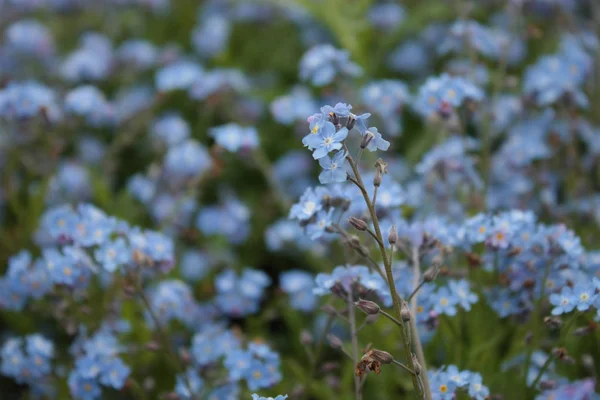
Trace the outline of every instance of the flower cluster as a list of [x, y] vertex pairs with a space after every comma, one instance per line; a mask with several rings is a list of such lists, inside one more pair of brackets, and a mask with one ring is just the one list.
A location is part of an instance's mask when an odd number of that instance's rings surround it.
[[122, 389], [131, 371], [129, 367], [118, 357], [121, 350], [115, 337], [109, 332], [100, 331], [88, 339], [81, 337], [72, 350], [76, 354], [75, 367], [69, 374], [68, 383], [71, 394], [74, 398], [86, 400], [102, 398], [102, 387]]
[[55, 348], [52, 342], [39, 334], [32, 334], [23, 338], [19, 337], [9, 339], [3, 343], [0, 353], [1, 362], [0, 365], [0, 374], [10, 377], [21, 384], [26, 384], [32, 387], [32, 390], [40, 395], [52, 395], [52, 387], [48, 384], [51, 378], [52, 368], [51, 362], [55, 356]]
[[435, 371], [430, 371], [430, 382], [434, 399], [445, 400], [450, 400], [456, 398], [456, 392], [462, 391], [466, 392], [471, 399], [482, 400], [487, 399], [491, 391], [483, 384], [481, 374], [466, 370], [460, 371], [455, 365], [450, 365]]

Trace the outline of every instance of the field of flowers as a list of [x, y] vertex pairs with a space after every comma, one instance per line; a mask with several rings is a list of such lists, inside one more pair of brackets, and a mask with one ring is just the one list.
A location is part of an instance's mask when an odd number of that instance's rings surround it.
[[0, 0], [0, 400], [66, 399], [263, 400], [387, 400], [391, 399], [600, 400], [600, 63], [600, 0]]

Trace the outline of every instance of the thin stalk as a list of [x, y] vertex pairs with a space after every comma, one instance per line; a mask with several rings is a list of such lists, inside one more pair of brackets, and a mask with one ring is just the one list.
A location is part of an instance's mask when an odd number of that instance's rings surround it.
[[543, 365], [541, 369], [539, 371], [531, 386], [533, 388], [535, 388], [541, 379], [543, 375], [549, 367], [554, 360], [554, 355], [550, 354], [552, 355], [549, 355], [546, 361]]
[[[416, 320], [418, 300], [418, 287], [420, 287], [419, 282], [421, 281], [420, 260], [418, 247], [413, 246], [412, 251], [413, 275], [413, 285], [416, 289], [411, 296], [410, 303], [411, 312], [412, 316], [411, 321], [416, 321], [411, 324], [412, 337], [415, 345], [416, 354], [423, 371], [426, 371], [426, 365], [417, 325]], [[421, 377], [423, 385], [426, 389], [430, 387], [427, 373], [422, 373]]]
[[408, 295], [407, 301], [410, 302], [420, 289], [425, 283], [426, 282], [422, 280], [409, 296]]
[[259, 147], [253, 151], [255, 164], [262, 173], [271, 191], [275, 197], [275, 199], [283, 213], [287, 212], [291, 206], [291, 202], [287, 196], [282, 190], [274, 175], [272, 166], [268, 158], [262, 149]]
[[402, 323], [391, 315], [386, 312], [382, 310], [380, 310], [379, 313], [387, 318], [398, 326], [403, 329], [403, 327]]
[[184, 378], [183, 381], [185, 384], [193, 399], [197, 398], [187, 377], [184, 365], [180, 363], [180, 361], [169, 340], [167, 332], [165, 331], [158, 318], [152, 309], [149, 301], [142, 288], [140, 287], [138, 294], [142, 302], [149, 314], [158, 332], [164, 348], [168, 356], [167, 358], [174, 369], [183, 374]]
[[[358, 349], [358, 337], [356, 323], [355, 307], [354, 306], [351, 288], [348, 292], [347, 299], [349, 311], [350, 328], [351, 332], [352, 352], [352, 358], [355, 367], [357, 365], [359, 360]], [[362, 400], [361, 386], [360, 377], [354, 374], [355, 398], [358, 400]]]
[[[380, 239], [377, 236], [371, 229], [367, 228], [366, 230], [376, 241], [379, 244]], [[382, 242], [381, 244], [383, 244]]]
[[378, 186], [376, 186], [375, 185], [374, 190], [372, 201], [371, 201], [373, 206], [377, 205], [376, 204], [378, 190]]
[[546, 282], [548, 278], [550, 271], [550, 264], [551, 263], [547, 262], [544, 272], [544, 276], [541, 285], [542, 285], [541, 290], [540, 297], [536, 303], [536, 305], [531, 317], [531, 322], [533, 325], [533, 335], [531, 344], [528, 347], [526, 358], [524, 366], [524, 386], [527, 386], [527, 378], [529, 371], [531, 363], [532, 355], [535, 347], [539, 339], [540, 333], [540, 324], [536, 323], [540, 316], [544, 298], [546, 286]]
[[[393, 276], [391, 264], [384, 245], [378, 218], [373, 205], [366, 190], [361, 176], [357, 166], [348, 152], [347, 158], [355, 177], [354, 181], [362, 194], [372, 219], [376, 235], [379, 239], [378, 244], [383, 261], [388, 284], [393, 302], [394, 313], [399, 321], [402, 321], [401, 314], [400, 297], [397, 292]], [[403, 323], [400, 332], [409, 367], [414, 370], [411, 345], [408, 334], [411, 329], [407, 329]], [[416, 398], [422, 399], [424, 394], [425, 400], [432, 400], [432, 397], [429, 385], [424, 385], [424, 390], [420, 390], [419, 380], [417, 376], [413, 374], [412, 380]], [[421, 375], [426, 375], [427, 373], [423, 359], [419, 359], [419, 354], [423, 355], [421, 350], [417, 355], [418, 360], [422, 367]], [[414, 324], [414, 317], [409, 323], [409, 325]]]
[[392, 363], [396, 365], [397, 365], [410, 373], [410, 374], [414, 375], [414, 371], [412, 370], [408, 367], [400, 362], [396, 360], [392, 360]]
[[331, 327], [336, 317], [332, 315], [328, 315], [325, 325], [317, 341], [312, 364], [311, 368], [312, 372], [311, 376], [315, 375], [317, 365], [324, 346], [326, 336]]

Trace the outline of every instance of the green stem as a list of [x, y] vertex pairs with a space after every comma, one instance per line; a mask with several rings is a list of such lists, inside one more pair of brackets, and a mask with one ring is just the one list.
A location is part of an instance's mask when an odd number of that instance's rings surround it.
[[536, 305], [531, 317], [531, 322], [533, 325], [533, 334], [532, 341], [528, 347], [527, 354], [524, 366], [524, 386], [527, 387], [527, 378], [529, 371], [531, 363], [532, 355], [541, 334], [541, 329], [542, 324], [537, 323], [539, 318], [540, 318], [546, 286], [546, 282], [548, 278], [550, 271], [550, 264], [551, 263], [547, 262], [544, 272], [544, 276], [541, 285], [542, 285], [541, 290], [540, 297], [536, 303]]
[[[394, 313], [399, 321], [402, 321], [401, 314], [400, 297], [396, 289], [391, 264], [384, 245], [378, 218], [373, 205], [366, 190], [360, 173], [357, 166], [348, 152], [347, 158], [353, 172], [358, 187], [362, 194], [371, 216], [376, 235], [379, 240], [377, 242], [383, 261], [388, 284], [393, 302]], [[403, 322], [400, 332], [409, 367], [413, 370], [415, 370], [412, 359], [412, 353], [408, 330]], [[428, 400], [432, 399], [431, 391], [428, 385], [424, 385], [424, 393], [420, 393], [420, 388], [418, 376], [413, 374], [412, 379], [416, 397], [422, 399], [422, 395]], [[417, 354], [418, 360], [422, 367], [421, 375], [427, 375], [424, 360], [419, 358], [419, 354]], [[409, 321], [409, 325], [414, 325], [414, 318]]]
[[[347, 300], [349, 312], [350, 327], [351, 331], [352, 353], [352, 358], [355, 367], [358, 363], [359, 356], [358, 351], [358, 337], [356, 325], [356, 319], [354, 301], [353, 303], [352, 289], [349, 289], [347, 296]], [[362, 400], [361, 386], [360, 377], [354, 374], [355, 398], [358, 400]]]

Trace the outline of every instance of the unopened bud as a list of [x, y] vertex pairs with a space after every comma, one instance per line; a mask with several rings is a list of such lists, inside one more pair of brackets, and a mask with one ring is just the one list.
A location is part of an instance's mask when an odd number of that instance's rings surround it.
[[366, 222], [361, 219], [354, 217], [350, 217], [349, 219], [349, 223], [356, 229], [360, 231], [366, 231], [368, 228], [368, 226]]
[[374, 135], [372, 132], [368, 131], [367, 131], [365, 135], [362, 138], [361, 143], [360, 145], [361, 149], [365, 149], [367, 147], [374, 137]]
[[337, 311], [332, 305], [328, 304], [326, 304], [320, 309], [328, 315], [331, 316], [335, 316], [337, 315]]
[[379, 313], [380, 309], [380, 308], [375, 302], [367, 300], [359, 299], [356, 303], [355, 301], [355, 306], [368, 315], [375, 315]]
[[340, 338], [332, 334], [328, 334], [327, 337], [329, 343], [331, 347], [336, 348], [342, 348], [343, 344], [343, 343]]
[[522, 250], [522, 248], [520, 247], [513, 247], [509, 250], [508, 255], [511, 256], [515, 256], [521, 254]]
[[482, 260], [480, 255], [476, 253], [466, 253], [467, 263], [468, 261], [469, 266], [473, 268], [478, 267], [482, 265]]
[[367, 258], [369, 255], [369, 251], [368, 247], [362, 245], [355, 249], [361, 257]]
[[594, 371], [595, 369], [595, 364], [593, 356], [592, 356], [589, 354], [585, 354], [583, 355], [582, 356], [582, 365], [587, 369], [591, 371]]
[[413, 366], [413, 370], [415, 374], [417, 376], [421, 374], [421, 367], [419, 363], [415, 354], [413, 353], [412, 352], [411, 357]]
[[568, 355], [567, 349], [563, 347], [560, 348], [556, 348], [552, 349], [552, 355], [558, 359], [561, 360], [562, 360], [569, 356]]
[[326, 362], [322, 364], [320, 370], [323, 372], [331, 372], [339, 369], [339, 363], [335, 362]]
[[573, 335], [578, 336], [578, 337], [585, 336], [589, 334], [593, 331], [593, 328], [590, 326], [586, 326], [577, 328], [573, 331]]
[[367, 316], [365, 320], [366, 325], [367, 324], [371, 324], [375, 322], [378, 318], [379, 314], [372, 314]]
[[150, 351], [156, 351], [160, 349], [160, 345], [155, 341], [151, 341], [147, 343], [146, 342], [145, 348]]
[[353, 116], [349, 116], [346, 123], [346, 127], [349, 131], [353, 129], [355, 125], [356, 121], [356, 120]]
[[382, 175], [380, 171], [378, 170], [376, 170], [373, 180], [373, 184], [375, 187], [379, 187], [381, 185], [382, 181]]
[[541, 380], [539, 384], [539, 388], [544, 391], [549, 390], [556, 388], [557, 384], [557, 382], [553, 380]]
[[301, 344], [305, 345], [309, 345], [313, 343], [314, 342], [312, 334], [308, 331], [306, 330], [302, 330], [300, 337], [300, 340]]
[[156, 382], [154, 378], [150, 377], [147, 377], [143, 380], [142, 385], [143, 389], [146, 391], [153, 391], [156, 386]]
[[191, 363], [192, 359], [192, 355], [191, 354], [188, 350], [184, 348], [179, 348], [178, 351], [180, 359], [186, 364], [187, 364]]
[[552, 330], [556, 330], [559, 329], [562, 324], [562, 320], [557, 316], [548, 316], [544, 318], [544, 323], [548, 328]]
[[349, 246], [355, 249], [362, 245], [361, 244], [359, 237], [358, 239], [358, 236], [353, 235], [349, 237], [348, 242]]
[[398, 238], [397, 230], [396, 229], [395, 225], [392, 225], [392, 226], [389, 231], [388, 236], [388, 240], [389, 244], [393, 245], [397, 242]]
[[434, 264], [431, 266], [424, 272], [423, 277], [423, 281], [426, 282], [431, 282], [436, 279], [437, 276], [440, 270], [440, 268], [438, 264]]
[[391, 354], [385, 351], [374, 349], [368, 352], [364, 357], [368, 356], [372, 359], [381, 363], [382, 364], [391, 364], [394, 358]]
[[403, 300], [401, 307], [401, 313], [400, 311], [402, 321], [405, 322], [407, 322], [411, 320], [411, 313], [407, 303], [404, 301]]

